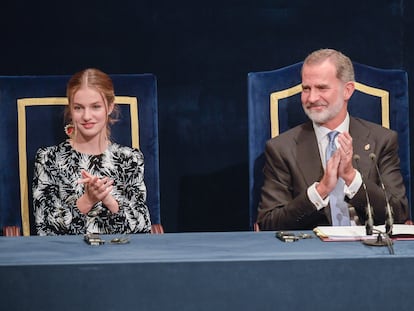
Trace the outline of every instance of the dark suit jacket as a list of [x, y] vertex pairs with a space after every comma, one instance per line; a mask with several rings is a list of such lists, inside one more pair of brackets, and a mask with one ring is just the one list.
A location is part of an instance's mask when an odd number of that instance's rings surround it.
[[[312, 229], [319, 225], [329, 225], [331, 221], [329, 207], [318, 211], [308, 198], [307, 191], [308, 187], [322, 178], [324, 171], [320, 157], [316, 136], [311, 122], [310, 121], [281, 134], [266, 143], [265, 153], [264, 182], [262, 190], [261, 201], [259, 205], [257, 222], [262, 230]], [[359, 164], [360, 172], [366, 184], [370, 201], [374, 211], [374, 224], [385, 224], [385, 198], [374, 163], [369, 156], [370, 152], [375, 154], [387, 193], [394, 212], [394, 223], [404, 223], [408, 218], [408, 204], [399, 165], [397, 133], [376, 124], [360, 119], [351, 117], [349, 132], [353, 139], [353, 151], [360, 156]], [[366, 196], [362, 185], [357, 193], [348, 203], [354, 207], [362, 224], [365, 223]], [[354, 168], [358, 167], [354, 161]]]

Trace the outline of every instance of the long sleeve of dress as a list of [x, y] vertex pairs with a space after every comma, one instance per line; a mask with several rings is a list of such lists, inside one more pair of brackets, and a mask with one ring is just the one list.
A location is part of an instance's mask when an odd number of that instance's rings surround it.
[[[79, 153], [72, 149], [68, 141], [56, 146], [39, 149], [36, 155], [33, 184], [33, 204], [37, 234], [42, 235], [98, 233], [105, 234], [150, 232], [151, 225], [148, 208], [145, 203], [146, 195], [146, 190], [144, 182], [144, 161], [142, 153], [138, 150], [112, 143], [102, 155], [88, 155]], [[119, 204], [119, 213], [112, 214], [101, 202], [96, 203], [86, 215], [80, 213], [76, 205], [76, 201], [84, 193], [84, 185], [78, 183], [83, 168], [92, 174], [101, 177], [108, 177], [114, 180], [114, 187], [111, 194]]]

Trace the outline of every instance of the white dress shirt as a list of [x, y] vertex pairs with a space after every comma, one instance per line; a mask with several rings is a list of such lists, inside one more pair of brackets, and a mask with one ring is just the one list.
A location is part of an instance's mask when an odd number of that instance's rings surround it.
[[[317, 140], [321, 159], [325, 159], [325, 155], [327, 147], [329, 141], [328, 134], [331, 130], [325, 127], [319, 125], [313, 122], [313, 125]], [[320, 183], [316, 182], [308, 188], [307, 193], [310, 200], [315, 206], [319, 210], [327, 206], [329, 202], [329, 195], [324, 199], [320, 196], [315, 187]], [[356, 170], [356, 174], [353, 180], [349, 186], [344, 185], [344, 194], [351, 200], [362, 185], [362, 178], [360, 173]], [[335, 130], [341, 133], [344, 132], [349, 132], [349, 115], [348, 113], [345, 119]], [[325, 160], [320, 160], [325, 170], [326, 165]], [[336, 137], [335, 143], [336, 142], [337, 147], [340, 147]]]

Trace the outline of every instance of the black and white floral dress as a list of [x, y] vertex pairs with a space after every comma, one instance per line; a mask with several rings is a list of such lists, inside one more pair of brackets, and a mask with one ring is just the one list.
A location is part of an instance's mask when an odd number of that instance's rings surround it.
[[[39, 149], [36, 154], [33, 184], [33, 200], [34, 212], [37, 234], [44, 235], [82, 234], [88, 233], [111, 234], [123, 234], [143, 232], [150, 232], [151, 226], [149, 212], [145, 203], [146, 197], [146, 190], [143, 178], [144, 172], [144, 162], [142, 153], [136, 149], [112, 143], [103, 154], [97, 155], [82, 154], [72, 148], [68, 140], [58, 145]], [[76, 206], [76, 201], [84, 192], [84, 185], [78, 183], [83, 169], [98, 177], [108, 177], [114, 180], [113, 189], [111, 194], [119, 204], [119, 212], [114, 215], [99, 201], [86, 215], [81, 213]]]

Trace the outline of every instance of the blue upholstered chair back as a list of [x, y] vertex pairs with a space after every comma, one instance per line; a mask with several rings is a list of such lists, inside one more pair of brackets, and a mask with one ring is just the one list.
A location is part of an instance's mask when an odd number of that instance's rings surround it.
[[[10, 226], [18, 226], [23, 228], [23, 235], [34, 234], [32, 204], [32, 191], [31, 187], [35, 154], [39, 147], [55, 145], [67, 138], [64, 133], [63, 111], [67, 101], [65, 97], [66, 84], [71, 76], [1, 76], [0, 81], [0, 105], [1, 109], [0, 120], [0, 223], [1, 227]], [[119, 105], [120, 111], [119, 121], [112, 126], [111, 137], [113, 141], [129, 146], [138, 147], [143, 152], [145, 161], [145, 181], [147, 188], [147, 204], [150, 210], [152, 224], [160, 224], [159, 166], [157, 92], [156, 77], [152, 74], [129, 74], [127, 75], [112, 75], [116, 96], [116, 101]]]
[[[301, 87], [301, 72], [302, 62], [276, 70], [261, 72], [253, 72], [248, 74], [248, 126], [249, 132], [248, 136], [249, 150], [249, 195], [250, 223], [252, 227], [256, 219], [257, 208], [260, 198], [260, 194], [263, 183], [264, 149], [266, 141], [295, 126], [308, 120], [302, 108], [300, 99]], [[350, 114], [395, 130], [399, 136], [399, 154], [401, 162], [401, 169], [406, 188], [409, 201], [411, 196], [410, 171], [409, 128], [408, 78], [406, 72], [401, 70], [391, 70], [379, 69], [354, 62], [356, 85], [356, 90], [351, 98], [348, 106]]]

